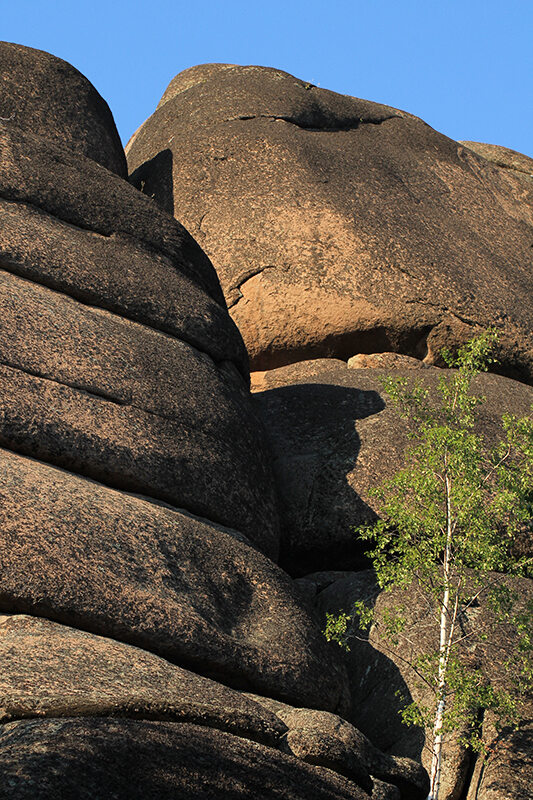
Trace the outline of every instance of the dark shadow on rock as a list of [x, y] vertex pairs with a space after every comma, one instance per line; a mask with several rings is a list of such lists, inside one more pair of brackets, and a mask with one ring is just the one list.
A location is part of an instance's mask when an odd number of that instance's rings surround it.
[[297, 577], [313, 571], [328, 569], [352, 570], [368, 566], [361, 544], [352, 533], [352, 526], [377, 519], [375, 513], [350, 484], [348, 477], [356, 465], [360, 447], [360, 438], [357, 432], [357, 421], [381, 412], [386, 405], [378, 392], [325, 384], [309, 383], [283, 387], [256, 393], [254, 399], [264, 423], [274, 456], [273, 463], [279, 498], [282, 529], [280, 564], [290, 574]]
[[151, 197], [165, 210], [173, 216], [174, 210], [173, 176], [172, 172], [173, 166], [173, 156], [170, 148], [161, 151], [155, 156], [138, 167], [129, 177], [129, 182], [142, 192]]
[[368, 640], [368, 633], [358, 627], [357, 616], [353, 611], [354, 602], [361, 600], [373, 609], [380, 591], [373, 570], [363, 570], [349, 577], [335, 581], [316, 595], [315, 604], [322, 627], [326, 622], [326, 612], [337, 614], [343, 612], [352, 616], [349, 645], [351, 649], [343, 654], [349, 677], [351, 696], [351, 707], [348, 719], [383, 752], [420, 761], [425, 739], [423, 729], [414, 726], [408, 727], [402, 721], [400, 711], [412, 702], [413, 698], [397, 664], [384, 653], [374, 647]]
[[278, 797], [285, 800], [345, 800], [368, 797], [353, 783], [329, 770], [322, 770], [263, 746], [219, 731], [187, 724], [105, 718], [68, 719], [24, 720], [0, 730], [2, 783], [0, 787], [0, 799], [17, 796], [21, 800], [49, 800], [60, 797], [66, 800], [113, 797], [119, 800], [158, 800], [209, 798], [213, 800], [244, 800], [251, 797]]

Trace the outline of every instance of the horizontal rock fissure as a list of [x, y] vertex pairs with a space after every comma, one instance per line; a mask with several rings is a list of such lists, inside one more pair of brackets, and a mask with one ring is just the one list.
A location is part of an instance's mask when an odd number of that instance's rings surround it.
[[[256, 694], [290, 703], [292, 698], [284, 692], [273, 690], [267, 695], [261, 685], [261, 681], [245, 673], [240, 674], [225, 663], [223, 655], [215, 656], [209, 661], [204, 654], [195, 655], [185, 652], [177, 652], [171, 648], [171, 644], [163, 644], [155, 639], [152, 632], [136, 631], [124, 626], [122, 627], [109, 617], [103, 616], [92, 616], [85, 612], [79, 612], [59, 607], [53, 608], [40, 601], [26, 598], [4, 591], [0, 585], [0, 612], [11, 614], [24, 614], [40, 618], [114, 641], [136, 647], [149, 653], [154, 654], [174, 665], [231, 689]], [[292, 666], [284, 661], [277, 666], [285, 668]], [[234, 637], [226, 635], [227, 640]]]
[[259, 547], [249, 540], [247, 536], [240, 531], [234, 529], [217, 515], [212, 515], [206, 516], [206, 508], [189, 506], [185, 507], [176, 504], [173, 498], [165, 491], [155, 492], [153, 487], [149, 487], [143, 482], [110, 470], [105, 475], [95, 466], [88, 465], [84, 471], [78, 471], [68, 468], [69, 459], [68, 455], [64, 458], [60, 457], [56, 460], [48, 459], [40, 455], [36, 455], [31, 442], [17, 448], [13, 446], [11, 441], [3, 438], [0, 428], [0, 448], [26, 458], [31, 458], [38, 462], [54, 468], [58, 468], [79, 478], [87, 479], [99, 484], [106, 488], [136, 497], [154, 505], [160, 505], [176, 512], [185, 514], [206, 524], [223, 528], [226, 532], [259, 552]]
[[[74, 222], [69, 218], [59, 212], [52, 213], [44, 206], [31, 200], [23, 199], [14, 196], [0, 189], [0, 200], [15, 204], [22, 205], [38, 211], [53, 219], [59, 220], [63, 223], [77, 230], [107, 239], [115, 237], [132, 237], [127, 232], [118, 230], [107, 231], [86, 226], [79, 221]], [[177, 256], [160, 248], [152, 242], [139, 238], [138, 240], [146, 250], [151, 251], [163, 257], [172, 261]], [[184, 276], [189, 279], [199, 288], [211, 297], [213, 301], [219, 304], [217, 300], [213, 298], [204, 284], [200, 280], [195, 280], [194, 268], [188, 269]], [[184, 259], [181, 263], [188, 264]]]
[[238, 121], [247, 121], [257, 119], [266, 119], [286, 122], [301, 129], [313, 132], [336, 132], [356, 130], [366, 124], [379, 125], [388, 120], [403, 118], [397, 114], [391, 115], [378, 120], [363, 119], [355, 120], [351, 122], [328, 125], [323, 125], [319, 127], [304, 124], [289, 116], [277, 115], [260, 114], [258, 115], [240, 115], [233, 117], [227, 118], [225, 122]]
[[[110, 402], [117, 405], [124, 406], [128, 406], [133, 405], [129, 401], [102, 390], [75, 382], [62, 381], [39, 372], [5, 360], [0, 360], [0, 365], [23, 373], [36, 378], [54, 383], [58, 385], [73, 389], [83, 394]], [[138, 410], [147, 411], [141, 408]]]
[[238, 362], [234, 361], [230, 358], [217, 360], [196, 342], [181, 335], [177, 335], [169, 329], [148, 324], [133, 315], [126, 315], [123, 310], [111, 303], [105, 305], [100, 302], [93, 302], [88, 292], [75, 291], [75, 287], [70, 285], [67, 288], [64, 284], [48, 279], [35, 279], [35, 273], [28, 267], [6, 258], [4, 254], [0, 253], [0, 271], [4, 271], [28, 282], [52, 291], [78, 303], [90, 309], [95, 309], [134, 323], [142, 328], [176, 342], [182, 343], [194, 350], [199, 354], [210, 359], [216, 367], [225, 361], [231, 361], [247, 384], [247, 378]]
[[222, 720], [207, 720], [198, 713], [184, 711], [177, 706], [175, 712], [169, 704], [165, 703], [166, 709], [149, 708], [151, 704], [144, 704], [140, 701], [134, 703], [131, 708], [129, 704], [117, 707], [116, 703], [110, 702], [106, 705], [96, 702], [78, 703], [76, 707], [53, 708], [53, 713], [43, 713], [36, 711], [15, 711], [7, 713], [4, 708], [0, 717], [0, 725], [21, 720], [34, 720], [96, 717], [100, 718], [129, 719], [152, 721], [164, 721], [179, 724], [192, 724], [209, 729], [218, 730], [278, 750], [281, 742], [281, 735], [276, 743], [273, 738], [259, 733], [240, 725], [225, 724]]

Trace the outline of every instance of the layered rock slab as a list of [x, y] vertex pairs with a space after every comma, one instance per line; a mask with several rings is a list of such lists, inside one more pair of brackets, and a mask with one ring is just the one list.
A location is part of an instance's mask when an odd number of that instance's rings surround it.
[[15, 126], [29, 131], [66, 150], [92, 159], [123, 178], [127, 175], [127, 169], [123, 149], [111, 112], [107, 104], [94, 87], [79, 71], [63, 60], [43, 51], [8, 42], [0, 42], [0, 116]]
[[502, 362], [505, 373], [529, 382], [533, 376], [532, 264], [533, 184], [527, 177], [500, 168], [430, 128], [419, 119], [397, 109], [323, 90], [275, 69], [220, 64], [198, 66], [175, 77], [155, 112], [133, 136], [126, 150], [132, 180], [178, 216], [200, 241], [218, 271], [231, 312], [243, 335], [255, 371], [313, 357], [328, 356], [346, 358], [356, 352], [392, 350], [437, 361], [440, 349], [428, 341], [435, 330], [440, 343], [455, 345], [471, 338], [477, 326], [495, 325], [502, 331]]
[[[366, 358], [374, 368], [352, 368], [336, 359], [320, 359], [287, 366], [252, 376], [256, 407], [264, 423], [274, 456], [273, 465], [277, 483], [282, 523], [281, 563], [291, 574], [300, 575], [316, 570], [359, 568], [364, 565], [363, 549], [353, 533], [353, 526], [376, 519], [378, 509], [370, 492], [402, 467], [410, 429], [413, 433], [416, 427], [402, 419], [388, 401], [379, 379], [389, 375], [418, 381], [434, 392], [440, 377], [447, 372], [418, 361], [387, 360], [375, 355]], [[501, 417], [503, 412], [523, 416], [533, 413], [533, 388], [499, 375], [481, 374], [474, 380], [473, 391], [487, 398], [479, 407], [478, 429], [491, 449], [502, 436]], [[533, 544], [530, 539], [517, 543], [525, 552], [533, 550]], [[349, 360], [358, 366], [364, 359]]]
[[385, 796], [398, 797], [404, 800], [426, 800], [429, 788], [428, 775], [421, 765], [407, 758], [397, 758], [379, 751], [364, 735], [345, 720], [331, 713], [309, 709], [295, 708], [271, 699], [246, 695], [275, 714], [288, 727], [282, 743], [285, 751], [312, 764], [326, 766], [351, 779], [374, 796], [383, 792]]
[[276, 555], [275, 512], [260, 427], [251, 413], [246, 387], [236, 368], [215, 365], [210, 357], [181, 341], [115, 315], [86, 306], [62, 294], [0, 271], [0, 302], [4, 311], [0, 325], [2, 343], [0, 347], [0, 444], [116, 486], [151, 495], [238, 529], [254, 538], [269, 554]]
[[275, 558], [278, 538], [274, 497], [262, 432], [247, 399], [247, 357], [240, 335], [227, 314], [215, 271], [196, 243], [178, 223], [130, 185], [92, 161], [60, 149], [19, 128], [4, 122], [0, 137], [3, 158], [0, 173], [0, 213], [6, 223], [0, 236], [0, 262], [3, 297], [2, 404], [1, 444], [120, 487], [149, 494], [245, 532]]
[[[7, 451], [0, 451], [2, 483], [0, 562], [0, 610], [29, 613], [141, 647], [200, 674], [240, 688], [271, 695], [287, 702], [331, 710], [346, 708], [346, 678], [288, 576], [238, 533], [178, 510], [158, 505]], [[326, 686], [322, 676], [329, 674]]]
[[0, 719], [2, 723], [25, 718], [96, 716], [106, 716], [165, 720], [191, 723], [226, 731], [276, 747], [287, 728], [277, 716], [230, 688], [183, 669], [139, 648], [42, 619], [25, 615], [0, 615], [0, 686], [1, 696]]
[[39, 800], [49, 800], [53, 798], [105, 800], [112, 796], [118, 800], [193, 798], [232, 800], [279, 797], [291, 800], [361, 800], [370, 797], [352, 782], [327, 769], [313, 766], [264, 746], [217, 730], [172, 722], [84, 718], [80, 719], [58, 719], [14, 722], [0, 727], [0, 768], [3, 778], [0, 788], [0, 797]]

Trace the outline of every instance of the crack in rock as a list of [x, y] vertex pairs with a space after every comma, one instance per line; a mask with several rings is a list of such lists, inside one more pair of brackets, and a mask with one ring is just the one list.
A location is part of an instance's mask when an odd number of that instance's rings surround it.
[[251, 115], [242, 114], [237, 116], [228, 118], [224, 120], [225, 122], [238, 121], [245, 121], [257, 119], [266, 119], [274, 121], [282, 121], [293, 125], [301, 129], [316, 132], [331, 132], [357, 130], [360, 126], [368, 124], [379, 125], [388, 120], [403, 117], [399, 114], [394, 114], [378, 119], [369, 119], [359, 118], [344, 122], [334, 122], [329, 124], [325, 121], [320, 125], [316, 125], [306, 124], [288, 115], [271, 115], [267, 114]]

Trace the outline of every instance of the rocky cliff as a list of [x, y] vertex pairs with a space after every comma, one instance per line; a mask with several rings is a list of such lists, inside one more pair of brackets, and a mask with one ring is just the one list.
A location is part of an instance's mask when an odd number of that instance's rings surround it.
[[[385, 664], [377, 641], [348, 661], [321, 636], [322, 613], [363, 589], [366, 561], [350, 537], [350, 524], [376, 515], [367, 491], [400, 462], [406, 436], [386, 408], [376, 374], [415, 367], [434, 382], [440, 346], [463, 341], [482, 325], [501, 328], [501, 365], [506, 376], [486, 376], [486, 426], [493, 430], [503, 409], [526, 414], [533, 400], [531, 318], [532, 181], [526, 171], [502, 165], [442, 136], [409, 114], [318, 89], [275, 70], [206, 64], [178, 75], [128, 147], [131, 181], [110, 110], [91, 84], [70, 65], [44, 52], [2, 42], [0, 49], [0, 679], [0, 798], [242, 798], [422, 800], [428, 789], [420, 735], [406, 737], [382, 683], [410, 685], [394, 663]], [[492, 770], [478, 777], [477, 800], [501, 800], [526, 782], [530, 766], [523, 737]], [[455, 750], [448, 800], [473, 792], [473, 765]], [[360, 682], [365, 670], [372, 675], [372, 692]], [[255, 371], [250, 381], [247, 348]]]

